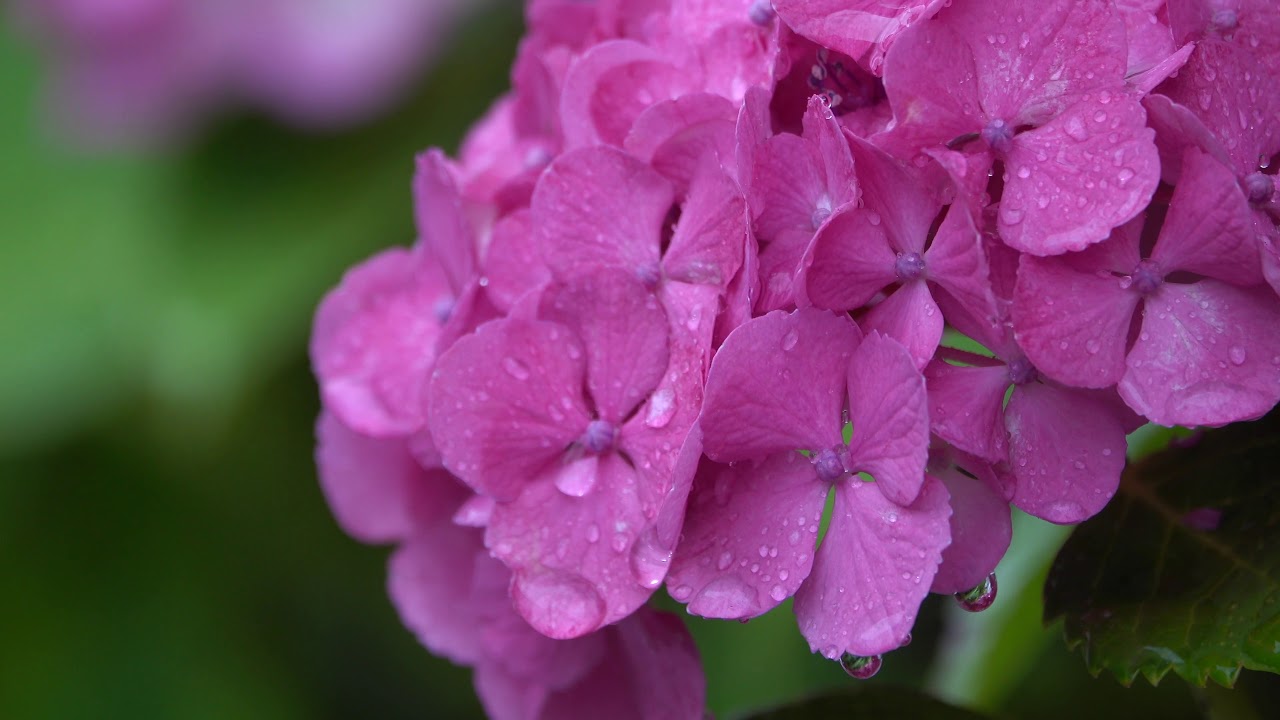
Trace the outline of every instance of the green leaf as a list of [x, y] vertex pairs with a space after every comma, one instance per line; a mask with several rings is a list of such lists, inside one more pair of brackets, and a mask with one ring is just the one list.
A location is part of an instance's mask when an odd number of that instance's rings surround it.
[[750, 716], [754, 720], [832, 720], [867, 716], [879, 720], [909, 719], [916, 720], [981, 720], [987, 716], [952, 706], [914, 690], [884, 685], [870, 685], [858, 691], [835, 693], [810, 699]]
[[[1095, 675], [1106, 668], [1127, 685], [1141, 672], [1153, 685], [1171, 670], [1198, 686], [1211, 679], [1229, 688], [1244, 668], [1280, 673], [1280, 489], [1276, 483], [1280, 459], [1280, 411], [1264, 419], [1207, 432], [1199, 439], [1179, 443], [1126, 469], [1117, 498], [1101, 513], [1078, 528], [1057, 556], [1045, 586], [1045, 620], [1063, 619], [1068, 646], [1082, 648], [1088, 668]], [[1222, 513], [1214, 528], [1212, 514]]]

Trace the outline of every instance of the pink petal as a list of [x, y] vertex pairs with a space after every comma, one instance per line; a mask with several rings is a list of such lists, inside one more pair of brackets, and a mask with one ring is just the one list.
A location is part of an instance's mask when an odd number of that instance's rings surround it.
[[801, 230], [788, 230], [763, 246], [757, 257], [760, 288], [754, 311], [761, 314], [777, 310], [810, 305], [804, 295], [805, 291], [799, 275], [801, 261], [812, 239], [812, 233]]
[[1007, 457], [1006, 434], [1003, 421], [1003, 402], [1005, 393], [1011, 384], [1007, 366], [1000, 364], [989, 367], [965, 367], [953, 365], [936, 359], [925, 370], [929, 403], [929, 415], [932, 432], [957, 447], [990, 462], [997, 462]]
[[519, 299], [546, 284], [551, 276], [532, 231], [531, 213], [526, 207], [505, 216], [494, 225], [486, 255], [485, 275], [488, 279], [486, 291], [490, 300], [502, 311], [509, 312]]
[[1239, 285], [1252, 285], [1263, 281], [1250, 209], [1233, 173], [1213, 158], [1197, 149], [1188, 147], [1182, 158], [1182, 174], [1171, 198], [1168, 213], [1151, 257], [1164, 273], [1185, 270]]
[[836, 206], [836, 201], [828, 191], [821, 158], [817, 146], [795, 135], [783, 134], [771, 138], [759, 148], [755, 155], [752, 184], [750, 188], [752, 207], [761, 209], [757, 217], [756, 231], [764, 240], [773, 240], [788, 231], [815, 231]]
[[803, 273], [799, 279], [810, 302], [818, 307], [836, 310], [852, 310], [863, 306], [881, 290], [898, 279], [895, 268], [896, 256], [875, 212], [859, 208], [851, 207], [832, 216], [814, 237], [801, 262]]
[[966, 591], [979, 585], [994, 570], [1008, 548], [1012, 537], [1011, 515], [1008, 501], [983, 480], [970, 477], [954, 469], [937, 476], [945, 485], [950, 496], [951, 515], [950, 522], [951, 543], [942, 554], [942, 561], [930, 589], [936, 593], [948, 594]]
[[580, 437], [590, 419], [582, 395], [585, 366], [584, 353], [570, 329], [553, 323], [508, 318], [483, 325], [475, 334], [462, 338], [441, 357], [429, 387], [430, 429], [447, 467], [474, 488], [500, 499], [512, 499], [532, 480], [557, 460], [566, 447]]
[[[1143, 99], [1143, 104], [1148, 114], [1148, 123], [1156, 132], [1156, 140], [1161, 158], [1163, 181], [1174, 184], [1181, 175], [1181, 164], [1184, 151], [1189, 147], [1195, 147], [1210, 154], [1224, 164], [1230, 166], [1232, 162], [1221, 143], [1209, 131], [1194, 113], [1164, 96], [1152, 94]], [[1248, 172], [1252, 169], [1236, 168]]]
[[[658, 269], [662, 226], [675, 198], [670, 183], [646, 165], [618, 150], [603, 146], [580, 149], [563, 154], [544, 172], [535, 189], [531, 204], [533, 224], [545, 259], [554, 274], [564, 277], [583, 273], [600, 266], [620, 268], [636, 274], [652, 273]], [[624, 194], [616, 188], [627, 188]]]
[[809, 460], [793, 450], [774, 455], [758, 465], [741, 463], [733, 467], [706, 462], [701, 466], [690, 501], [682, 539], [666, 583], [673, 598], [688, 605], [688, 613], [711, 618], [749, 618], [763, 614], [794, 594], [809, 573], [829, 484], [819, 480]]
[[[941, 0], [892, 0], [888, 1], [848, 0], [775, 0], [774, 5], [779, 15], [791, 29], [816, 43], [860, 60], [913, 23], [931, 15], [942, 5]], [[871, 65], [873, 72], [879, 71], [873, 61]]]
[[460, 294], [463, 288], [475, 279], [476, 250], [473, 231], [464, 211], [451, 164], [441, 149], [432, 149], [417, 158], [417, 170], [413, 183], [415, 211], [419, 241], [433, 256], [438, 258], [455, 294]]
[[1117, 389], [1132, 409], [1161, 425], [1214, 426], [1260, 417], [1280, 401], [1280, 307], [1270, 287], [1243, 289], [1210, 279], [1187, 285], [1166, 283], [1147, 299], [1141, 333], [1127, 359], [1128, 370]]
[[711, 158], [716, 166], [730, 165], [734, 158], [734, 126], [738, 111], [729, 101], [720, 96], [703, 93], [696, 93], [656, 103], [639, 116], [624, 143], [628, 153], [649, 164], [673, 182], [681, 193], [686, 192], [705, 158]]
[[356, 431], [372, 436], [405, 436], [421, 428], [423, 420], [420, 404], [421, 388], [436, 358], [436, 347], [442, 333], [442, 315], [454, 308], [454, 298], [439, 268], [422, 254], [396, 248], [378, 254], [346, 273], [341, 284], [324, 298], [316, 314], [310, 352], [326, 407]]
[[[889, 131], [894, 146], [914, 150], [946, 143], [960, 136], [978, 131], [987, 123], [979, 106], [981, 89], [976, 80], [979, 76], [972, 49], [968, 46], [963, 31], [957, 32], [940, 17], [916, 25], [900, 35], [885, 56], [884, 69], [885, 91], [894, 110], [896, 125]], [[974, 40], [987, 35], [988, 25]]]
[[1021, 261], [1012, 311], [1016, 340], [1034, 366], [1049, 377], [1075, 387], [1102, 388], [1113, 386], [1125, 372], [1124, 364], [1130, 325], [1141, 297], [1138, 293], [1122, 286], [1120, 279], [1107, 273], [1085, 273], [1077, 270], [1060, 258], [1037, 258], [1026, 254]]
[[769, 107], [771, 94], [767, 89], [757, 86], [749, 89], [744, 96], [735, 127], [735, 135], [737, 178], [740, 186], [746, 190], [754, 216], [758, 216], [762, 203], [767, 199], [754, 191], [754, 170], [758, 155], [767, 141], [773, 134]]
[[941, 207], [918, 177], [914, 177], [892, 157], [863, 139], [854, 138], [851, 142], [862, 192], [863, 206], [879, 215], [885, 233], [892, 248], [898, 252], [923, 253], [931, 226]]
[[809, 99], [802, 123], [804, 139], [816, 148], [820, 158], [826, 193], [831, 199], [831, 208], [837, 208], [858, 200], [858, 183], [849, 143], [825, 98], [814, 96]]
[[835, 510], [827, 534], [819, 548], [811, 574], [795, 597], [795, 612], [799, 625], [812, 650], [834, 660], [846, 652], [864, 656], [880, 654], [901, 646], [913, 626], [919, 606], [929, 589], [943, 552], [950, 540], [948, 519], [951, 513], [946, 488], [936, 479], [928, 478], [912, 506], [903, 508], [886, 499], [873, 485], [853, 479], [845, 480], [836, 492]]
[[918, 369], [923, 369], [934, 355], [943, 334], [943, 315], [934, 301], [926, 283], [920, 279], [902, 284], [883, 301], [871, 308], [861, 319], [861, 327], [867, 332], [879, 332], [900, 342], [908, 351]]
[[[639, 403], [655, 389], [666, 370], [669, 353], [667, 317], [656, 297], [631, 275], [620, 271], [600, 269], [590, 275], [578, 276], [567, 282], [550, 286], [543, 297], [539, 309], [540, 317], [571, 328], [582, 342], [587, 358], [586, 374], [587, 388], [599, 417], [619, 425]], [[573, 349], [566, 345], [562, 351], [572, 355]]]
[[723, 289], [740, 267], [747, 228], [746, 201], [736, 185], [717, 165], [707, 165], [696, 175], [663, 261], [664, 274], [670, 279], [690, 283], [711, 284]]
[[897, 341], [871, 331], [854, 354], [848, 366], [849, 418], [853, 425], [853, 436], [849, 446], [849, 466], [852, 471], [870, 473], [882, 493], [896, 504], [905, 506], [913, 503], [923, 481], [929, 441], [928, 402], [924, 380], [906, 349]]
[[512, 597], [520, 615], [542, 634], [559, 639], [578, 637], [626, 617], [647, 600], [654, 587], [644, 587], [632, 573], [629, 551], [647, 523], [636, 496], [637, 473], [614, 452], [600, 456], [599, 474], [591, 491], [585, 497], [569, 497], [548, 481], [533, 483], [514, 501], [496, 506], [484, 539], [491, 552], [513, 571]]
[[1005, 422], [1010, 435], [1009, 461], [1017, 479], [1013, 505], [1037, 517], [1056, 523], [1077, 523], [1091, 517], [1102, 509], [1115, 493], [1125, 461], [1125, 429], [1101, 396], [1090, 391], [1072, 390], [1039, 383], [1029, 383], [1016, 387], [1005, 411]]
[[475, 662], [482, 653], [482, 629], [478, 623], [477, 608], [470, 601], [473, 574], [477, 558], [482, 552], [479, 532], [473, 529], [460, 527], [446, 521], [425, 528], [415, 537], [401, 546], [389, 560], [388, 591], [402, 621], [433, 654], [441, 655], [461, 665]]
[[982, 235], [976, 228], [971, 210], [963, 203], [952, 203], [924, 257], [927, 277], [969, 311], [976, 318], [991, 323], [997, 322], [999, 314], [991, 282], [989, 265], [982, 244]]
[[412, 534], [416, 526], [434, 518], [447, 517], [467, 495], [466, 490], [446, 472], [424, 470], [408, 451], [404, 440], [371, 438], [352, 431], [329, 412], [322, 412], [317, 424], [316, 460], [321, 488], [339, 524], [346, 533], [366, 543], [384, 543], [406, 538]]
[[1159, 180], [1159, 163], [1152, 130], [1145, 127], [1145, 112], [1136, 100], [1120, 92], [1109, 93], [1110, 101], [1104, 104], [1102, 90], [1097, 101], [1077, 103], [1045, 125], [1015, 136], [1006, 164], [1009, 177], [1000, 204], [999, 227], [1001, 239], [1015, 249], [1041, 256], [1080, 250], [1107, 237], [1112, 229], [1135, 217], [1148, 203]]
[[630, 40], [607, 40], [594, 46], [575, 61], [565, 78], [560, 102], [560, 118], [567, 148], [572, 149], [602, 143], [621, 148], [636, 119], [653, 103], [681, 95], [689, 83], [687, 78], [660, 54], [647, 46]]
[[861, 339], [861, 333], [849, 319], [818, 310], [804, 309], [791, 313], [774, 312], [749, 321], [730, 334], [717, 353], [710, 369], [700, 422], [707, 456], [721, 462], [764, 458], [772, 454], [800, 449], [825, 449], [840, 444], [846, 368], [850, 357]]

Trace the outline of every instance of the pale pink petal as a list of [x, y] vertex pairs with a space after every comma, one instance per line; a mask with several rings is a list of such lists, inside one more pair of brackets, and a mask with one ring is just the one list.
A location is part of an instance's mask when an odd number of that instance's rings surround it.
[[585, 354], [570, 329], [553, 323], [516, 319], [489, 322], [472, 335], [462, 338], [440, 358], [429, 388], [430, 428], [446, 467], [476, 489], [504, 500], [515, 497], [530, 481], [556, 461], [568, 445], [580, 438], [590, 418], [582, 396], [585, 371]]
[[454, 297], [439, 267], [421, 253], [396, 248], [384, 251], [347, 272], [340, 285], [326, 296], [317, 310], [310, 346], [312, 365], [319, 380], [326, 407], [357, 432], [382, 437], [405, 436], [420, 429], [424, 421], [419, 399], [435, 358], [444, 320], [455, 308]]
[[749, 321], [730, 334], [712, 361], [700, 423], [704, 433], [705, 454], [720, 462], [764, 458], [775, 453], [803, 449], [825, 449], [840, 444], [846, 368], [850, 357], [861, 339], [861, 333], [848, 318], [817, 310], [804, 309], [791, 313], [775, 312]]
[[550, 272], [543, 260], [540, 248], [532, 231], [531, 213], [526, 207], [505, 216], [494, 225], [485, 261], [485, 275], [488, 280], [486, 291], [490, 300], [502, 311], [509, 312], [520, 298], [546, 284], [551, 278]]
[[1129, 328], [1142, 296], [1122, 283], [1121, 279], [1108, 273], [1081, 272], [1061, 258], [1042, 258], [1026, 255], [1021, 260], [1012, 311], [1016, 340], [1034, 366], [1050, 378], [1075, 387], [1102, 388], [1113, 386], [1124, 375]]
[[1007, 366], [1000, 364], [988, 367], [965, 367], [953, 365], [936, 359], [925, 370], [929, 403], [929, 415], [932, 432], [957, 447], [990, 462], [996, 462], [1007, 458], [1007, 443], [1003, 420], [1003, 402], [1005, 393], [1011, 384]]
[[[586, 352], [586, 385], [598, 416], [617, 425], [627, 418], [635, 407], [655, 389], [666, 370], [669, 354], [667, 317], [657, 298], [632, 276], [622, 271], [601, 269], [591, 274], [574, 277], [570, 281], [550, 286], [542, 298], [538, 316], [573, 329]], [[560, 350], [571, 355], [573, 348], [564, 342]]]
[[465, 286], [474, 281], [476, 274], [476, 251], [474, 234], [462, 204], [451, 162], [440, 149], [432, 149], [418, 157], [413, 186], [416, 224], [420, 244], [429, 249], [430, 254], [438, 259], [455, 294], [460, 294]]
[[621, 268], [640, 276], [656, 272], [658, 268], [662, 227], [675, 198], [673, 188], [667, 180], [646, 165], [618, 150], [607, 147], [590, 147], [562, 154], [541, 176], [531, 202], [533, 226], [547, 264], [557, 276], [565, 277], [585, 272], [600, 266]]
[[467, 494], [465, 488], [447, 473], [437, 470], [424, 470], [409, 452], [404, 439], [380, 439], [368, 437], [352, 431], [326, 410], [317, 421], [316, 461], [320, 483], [326, 499], [339, 524], [348, 535], [367, 543], [389, 542], [409, 537], [417, 525], [450, 515]]
[[652, 166], [675, 184], [680, 193], [686, 192], [705, 159], [710, 158], [716, 167], [732, 165], [735, 156], [734, 129], [737, 111], [729, 101], [720, 96], [703, 93], [696, 93], [657, 103], [645, 111], [636, 121], [625, 142], [627, 152]]
[[601, 143], [622, 147], [626, 137], [636, 119], [653, 103], [681, 95], [689, 84], [689, 78], [668, 62], [664, 56], [647, 46], [630, 40], [607, 40], [594, 46], [574, 62], [565, 78], [560, 103], [560, 118], [567, 148], [571, 149]]
[[1005, 412], [1005, 422], [1010, 438], [1009, 461], [1017, 480], [1013, 504], [1027, 513], [1054, 523], [1077, 523], [1091, 517], [1102, 509], [1116, 492], [1125, 462], [1125, 432], [1119, 420], [1099, 393], [1061, 388], [1041, 383], [1029, 383], [1015, 388]]
[[987, 483], [953, 468], [937, 475], [949, 492], [952, 511], [949, 523], [951, 542], [942, 555], [942, 561], [930, 588], [932, 592], [947, 594], [963, 592], [978, 586], [995, 568], [1010, 545], [1012, 534], [1011, 515], [1008, 501]]
[[907, 349], [917, 368], [923, 369], [934, 355], [943, 334], [943, 315], [934, 300], [926, 283], [920, 279], [904, 283], [884, 300], [871, 308], [860, 320], [861, 327], [868, 333], [875, 331], [897, 340]]
[[710, 284], [722, 290], [740, 267], [747, 228], [746, 201], [734, 182], [716, 165], [705, 165], [692, 179], [692, 185], [662, 263], [665, 277], [685, 283]]
[[673, 599], [687, 604], [689, 613], [710, 618], [751, 618], [762, 614], [794, 594], [809, 573], [816, 544], [818, 527], [830, 485], [818, 479], [812, 463], [796, 451], [775, 454], [760, 464], [740, 463], [732, 467], [709, 462], [702, 463], [692, 493], [682, 541], [673, 562], [666, 584]]
[[976, 318], [994, 324], [1000, 315], [992, 288], [989, 265], [983, 248], [981, 234], [976, 227], [970, 210], [964, 202], [958, 202], [951, 205], [924, 257], [927, 278], [969, 311]]
[[849, 466], [851, 471], [870, 473], [882, 493], [893, 502], [905, 506], [913, 503], [923, 481], [928, 452], [929, 432], [928, 402], [924, 379], [905, 347], [891, 338], [870, 331], [851, 359], [848, 368], [849, 418], [853, 425], [853, 436], [849, 445]]
[[929, 477], [911, 507], [901, 507], [888, 500], [873, 485], [854, 478], [846, 480], [837, 488], [834, 514], [828, 531], [817, 554], [811, 574], [795, 597], [795, 612], [799, 625], [812, 650], [834, 660], [846, 652], [864, 656], [880, 654], [902, 646], [913, 626], [920, 603], [927, 594], [950, 538], [948, 493], [941, 482]]
[[1280, 398], [1280, 305], [1270, 287], [1243, 289], [1208, 279], [1189, 285], [1166, 283], [1147, 299], [1141, 333], [1127, 359], [1128, 370], [1117, 389], [1131, 408], [1161, 425], [1214, 426], [1257, 418], [1272, 408]]
[[1233, 173], [1213, 158], [1197, 149], [1188, 147], [1182, 157], [1182, 173], [1169, 204], [1168, 214], [1150, 258], [1166, 273], [1184, 270], [1239, 285], [1253, 285], [1262, 281], [1261, 268], [1250, 209]]
[[388, 591], [402, 621], [430, 651], [460, 664], [471, 664], [481, 658], [483, 641], [477, 606], [471, 603], [472, 581], [478, 555], [483, 555], [479, 531], [454, 525], [446, 520], [424, 528], [390, 557], [388, 568]]
[[808, 299], [814, 306], [834, 310], [852, 310], [862, 307], [884, 288], [897, 280], [895, 265], [896, 255], [883, 228], [878, 214], [866, 209], [851, 207], [832, 216], [818, 232], [801, 260], [802, 274], [798, 280], [803, 284]]
[[1138, 101], [1120, 92], [1110, 92], [1104, 105], [1101, 90], [1097, 101], [1077, 103], [1047, 124], [1013, 137], [1013, 147], [1005, 161], [1008, 175], [1000, 205], [999, 228], [1001, 238], [1014, 249], [1041, 256], [1081, 250], [1107, 237], [1112, 229], [1134, 218], [1148, 203], [1160, 178], [1158, 154], [1153, 141], [1154, 132], [1145, 126], [1145, 113]]
[[636, 495], [637, 473], [616, 453], [600, 455], [599, 474], [589, 494], [575, 498], [562, 493], [549, 479], [529, 485], [516, 500], [496, 506], [485, 536], [486, 546], [515, 574], [511, 592], [518, 612], [540, 633], [558, 639], [579, 637], [627, 616], [646, 601], [656, 585], [646, 588], [632, 572], [629, 551], [647, 523]]

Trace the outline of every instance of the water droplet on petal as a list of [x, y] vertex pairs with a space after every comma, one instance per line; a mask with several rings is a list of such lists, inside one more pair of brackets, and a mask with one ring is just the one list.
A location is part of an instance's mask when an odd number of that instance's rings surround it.
[[503, 368], [509, 375], [518, 380], [522, 381], [527, 380], [530, 376], [530, 372], [528, 367], [520, 361], [512, 357], [507, 357], [502, 362]]
[[839, 662], [847, 674], [851, 677], [862, 680], [871, 678], [880, 670], [883, 661], [881, 655], [867, 656], [860, 656], [845, 652], [840, 658]]
[[776, 602], [781, 602], [786, 599], [787, 595], [786, 590], [780, 585], [775, 585], [770, 592], [770, 597]]
[[1229, 349], [1228, 357], [1233, 365], [1240, 366], [1246, 361], [1246, 350], [1242, 347], [1238, 346], [1234, 346]]
[[798, 342], [798, 333], [794, 329], [787, 332], [782, 339], [782, 349], [785, 351], [789, 351], [794, 349]]
[[649, 401], [644, 420], [645, 424], [650, 428], [659, 429], [669, 424], [675, 413], [676, 408], [675, 395], [674, 391], [667, 386], [654, 392]]
[[996, 575], [992, 573], [979, 585], [968, 591], [954, 594], [957, 602], [962, 609], [969, 612], [979, 612], [987, 609], [994, 603], [997, 593], [997, 586]]

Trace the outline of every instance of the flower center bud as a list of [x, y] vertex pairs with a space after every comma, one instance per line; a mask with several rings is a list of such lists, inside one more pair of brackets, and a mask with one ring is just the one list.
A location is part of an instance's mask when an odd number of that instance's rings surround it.
[[596, 419], [589, 423], [580, 441], [584, 449], [590, 453], [597, 454], [606, 452], [612, 448], [616, 439], [617, 429], [608, 421]]
[[841, 452], [845, 448], [830, 448], [814, 452], [810, 458], [819, 479], [828, 482], [834, 482], [843, 476], [846, 472]]
[[895, 267], [896, 274], [899, 280], [906, 281], [916, 280], [923, 276], [925, 269], [925, 262], [923, 258], [919, 253], [912, 252], [910, 253], [899, 253], [896, 258]]
[[1222, 33], [1230, 32], [1236, 28], [1238, 24], [1238, 14], [1236, 10], [1228, 8], [1222, 8], [1214, 11], [1211, 17], [1210, 24], [1210, 29]]
[[437, 300], [433, 307], [433, 313], [438, 324], [443, 325], [449, 320], [453, 313], [455, 306], [455, 299], [451, 297], [447, 296]]
[[661, 276], [661, 269], [657, 263], [650, 263], [637, 267], [635, 273], [636, 277], [646, 288], [651, 290], [657, 287]]
[[748, 17], [752, 23], [762, 26], [767, 24], [774, 18], [775, 13], [770, 0], [755, 0], [748, 11]]
[[1008, 364], [1008, 371], [1010, 380], [1016, 385], [1023, 385], [1037, 380], [1039, 376], [1037, 370], [1027, 358], [1023, 357], [1019, 357]]
[[1164, 281], [1163, 274], [1155, 263], [1149, 260], [1142, 260], [1131, 275], [1133, 289], [1143, 295], [1149, 295], [1159, 288]]
[[1012, 149], [1013, 128], [1001, 119], [996, 119], [989, 122], [980, 132], [981, 139], [996, 153], [1002, 155]]
[[1275, 185], [1270, 177], [1261, 172], [1255, 172], [1243, 178], [1243, 188], [1250, 203], [1257, 205], [1265, 204], [1270, 201], [1275, 191]]

